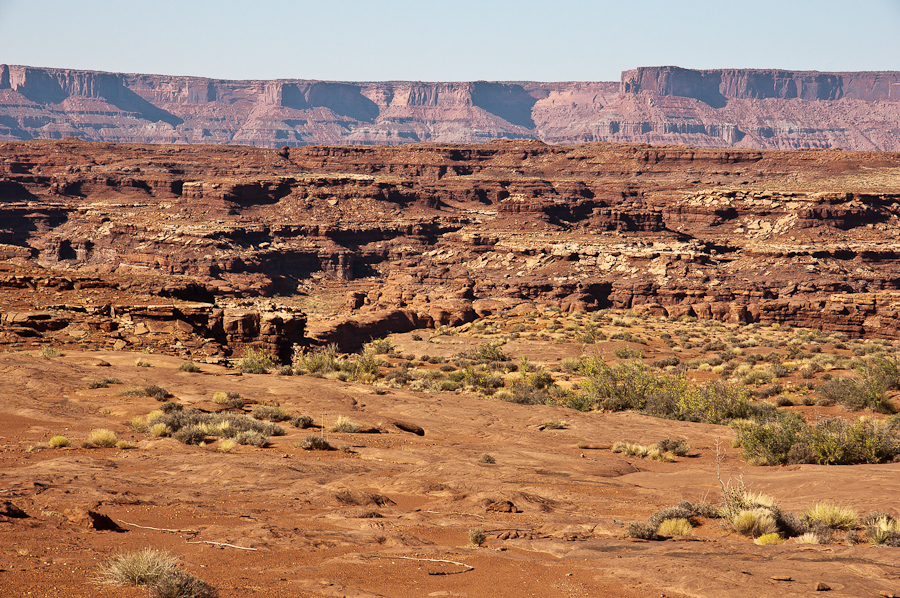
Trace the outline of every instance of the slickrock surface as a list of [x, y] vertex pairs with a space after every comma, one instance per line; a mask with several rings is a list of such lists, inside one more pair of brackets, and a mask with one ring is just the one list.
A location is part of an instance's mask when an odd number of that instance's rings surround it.
[[900, 72], [821, 73], [800, 71], [729, 69], [699, 71], [674, 67], [645, 67], [623, 72], [619, 82], [335, 82], [308, 80], [235, 81], [162, 75], [109, 73], [0, 64], [0, 140], [57, 139], [72, 136], [95, 141], [173, 143], [228, 143], [272, 147], [314, 144], [394, 144], [414, 142], [471, 143], [500, 138], [527, 138], [563, 144], [603, 141], [778, 149], [838, 147], [855, 150], [900, 150]]
[[[560, 407], [519, 405], [462, 394], [413, 392], [401, 388], [374, 395], [372, 387], [316, 378], [267, 375], [228, 376], [224, 367], [204, 365], [202, 373], [177, 372], [179, 358], [143, 354], [152, 367], [135, 367], [133, 352], [73, 353], [51, 359], [24, 354], [0, 354], [0, 587], [6, 597], [36, 596], [78, 598], [147, 596], [143, 589], [93, 585], [100, 563], [115, 555], [151, 547], [178, 555], [180, 568], [219, 588], [221, 598], [374, 597], [413, 598], [428, 596], [587, 598], [596, 596], [669, 597], [809, 596], [818, 582], [833, 588], [828, 594], [845, 598], [898, 594], [898, 548], [844, 545], [838, 533], [833, 544], [760, 546], [724, 527], [721, 520], [697, 518], [693, 536], [653, 542], [625, 538], [626, 525], [680, 501], [721, 500], [714, 457], [717, 437], [727, 445], [733, 431], [723, 426], [663, 420], [629, 413], [583, 413]], [[279, 403], [291, 413], [305, 413], [330, 425], [339, 414], [382, 433], [327, 435], [333, 446], [346, 445], [348, 451], [302, 451], [295, 446], [309, 433], [322, 434], [322, 429], [300, 430], [285, 423], [286, 435], [271, 438], [269, 448], [238, 446], [230, 453], [133, 432], [125, 422], [160, 406], [152, 397], [121, 396], [120, 388], [162, 383], [187, 408], [211, 409], [213, 392], [237, 391], [248, 400]], [[728, 448], [720, 469], [725, 479], [738, 476], [755, 491], [773, 495], [785, 512], [798, 512], [823, 499], [860, 510], [896, 512], [897, 465], [748, 467], [737, 450]], [[691, 444], [691, 455], [669, 464], [629, 457], [601, 448], [622, 439], [649, 444], [663, 438], [684, 438]], [[110, 428], [132, 448], [81, 448], [81, 441], [95, 428]], [[488, 535], [484, 548], [469, 546], [468, 529], [481, 528]], [[115, 375], [123, 384], [90, 390], [88, 380]], [[57, 433], [73, 440], [70, 448], [40, 450]], [[110, 518], [119, 530], [94, 528], [90, 512]], [[565, 429], [541, 431], [541, 422], [556, 418], [568, 422]], [[424, 436], [400, 430], [394, 420], [422, 426]], [[448, 560], [474, 567], [470, 572], [457, 565], [416, 559]], [[478, 462], [484, 452], [496, 458], [493, 465]], [[595, 448], [577, 448], [581, 440]]]

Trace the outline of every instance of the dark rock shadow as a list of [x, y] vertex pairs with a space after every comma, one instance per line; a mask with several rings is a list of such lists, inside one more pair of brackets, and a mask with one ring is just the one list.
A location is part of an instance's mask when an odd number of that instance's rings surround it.
[[474, 82], [472, 88], [472, 104], [505, 120], [511, 124], [531, 129], [536, 126], [532, 118], [532, 111], [537, 99], [527, 92], [522, 85], [485, 82]]

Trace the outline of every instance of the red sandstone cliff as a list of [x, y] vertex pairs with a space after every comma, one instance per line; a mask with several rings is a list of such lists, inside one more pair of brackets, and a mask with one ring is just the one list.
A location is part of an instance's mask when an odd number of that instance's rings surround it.
[[555, 144], [604, 141], [779, 149], [837, 147], [860, 150], [900, 150], [900, 72], [830, 73], [730, 69], [698, 71], [672, 67], [645, 67], [623, 73], [621, 82], [565, 83], [506, 82], [333, 82], [304, 80], [234, 81], [156, 75], [124, 74], [0, 65], [0, 140], [55, 139], [72, 136], [94, 141], [171, 143], [226, 143], [272, 147], [318, 144], [397, 144], [409, 142], [481, 142], [496, 138], [532, 138]]

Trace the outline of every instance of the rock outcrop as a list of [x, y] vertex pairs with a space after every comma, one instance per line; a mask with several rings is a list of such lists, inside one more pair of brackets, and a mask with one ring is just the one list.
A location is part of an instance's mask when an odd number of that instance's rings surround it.
[[552, 146], [531, 140], [499, 141], [481, 145], [315, 146], [278, 150], [217, 146], [119, 145], [66, 140], [0, 143], [0, 243], [8, 260], [0, 285], [1, 341], [12, 348], [47, 340], [176, 351], [200, 357], [235, 355], [247, 344], [287, 356], [295, 342], [336, 342], [349, 349], [389, 332], [464, 323], [482, 315], [547, 303], [568, 311], [613, 308], [736, 322], [756, 321], [822, 327], [856, 336], [897, 334], [895, 293], [900, 292], [900, 215], [896, 182], [900, 154], [883, 152], [715, 150], [667, 146], [599, 144]]
[[646, 67], [624, 72], [620, 82], [456, 82], [337, 82], [306, 80], [237, 81], [158, 75], [126, 74], [0, 65], [0, 140], [58, 139], [70, 136], [92, 141], [253, 145], [269, 148], [315, 144], [398, 144], [414, 142], [473, 143], [499, 138], [528, 139], [564, 144], [600, 141], [778, 149], [839, 147], [856, 150], [900, 150], [900, 72], [831, 73], [733, 69], [697, 71], [675, 67]]

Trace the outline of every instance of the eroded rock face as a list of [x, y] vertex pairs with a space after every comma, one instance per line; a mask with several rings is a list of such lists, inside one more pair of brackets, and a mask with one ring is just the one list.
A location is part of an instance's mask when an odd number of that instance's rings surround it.
[[[464, 323], [484, 314], [550, 303], [566, 310], [629, 309], [738, 322], [762, 321], [821, 327], [854, 335], [895, 336], [895, 293], [900, 292], [897, 176], [900, 154], [880, 152], [715, 150], [665, 146], [594, 144], [564, 147], [523, 140], [474, 145], [314, 146], [278, 151], [243, 147], [117, 145], [69, 141], [0, 143], [0, 242], [8, 257], [0, 284], [4, 342], [13, 345], [66, 336], [76, 342], [104, 342], [139, 348], [159, 346], [203, 357], [239, 353], [247, 344], [287, 355], [293, 342], [336, 342], [349, 349], [389, 332]], [[306, 335], [304, 311], [314, 313]]]
[[414, 142], [473, 143], [499, 138], [532, 139], [565, 144], [600, 141], [687, 144], [700, 147], [825, 148], [900, 150], [896, 133], [900, 119], [900, 72], [840, 73], [742, 69], [694, 70], [672, 67], [646, 67], [624, 72], [620, 82], [518, 83], [512, 82], [429, 83], [425, 82], [328, 82], [309, 80], [235, 81], [173, 76], [109, 73], [0, 64], [0, 140], [58, 139], [70, 136], [96, 141], [169, 143], [225, 143], [272, 147], [318, 144], [398, 144]]

